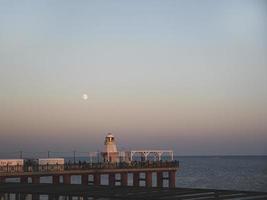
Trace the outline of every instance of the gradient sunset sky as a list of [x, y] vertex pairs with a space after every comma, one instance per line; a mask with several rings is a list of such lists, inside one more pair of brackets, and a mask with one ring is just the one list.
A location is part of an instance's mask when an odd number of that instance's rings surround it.
[[[119, 149], [173, 149], [177, 155], [249, 154], [267, 154], [267, 1], [262, 0], [222, 1], [209, 1], [139, 0], [135, 1], [121, 0], [102, 1], [34, 0], [0, 0], [0, 152], [5, 152], [21, 150], [26, 151], [70, 151], [74, 149], [82, 151], [94, 151], [103, 147], [104, 137], [109, 131], [116, 135]], [[87, 100], [82, 99], [83, 94], [89, 95]]]

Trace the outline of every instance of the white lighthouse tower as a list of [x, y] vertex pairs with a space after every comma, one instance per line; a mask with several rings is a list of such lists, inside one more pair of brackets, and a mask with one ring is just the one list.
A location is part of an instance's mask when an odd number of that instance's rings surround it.
[[107, 133], [109, 134], [105, 137], [105, 143], [104, 141], [105, 148], [103, 154], [102, 152], [103, 156], [105, 162], [112, 162], [110, 163], [118, 162], [119, 160], [119, 152], [117, 150], [116, 141], [115, 143], [115, 138], [111, 133]]

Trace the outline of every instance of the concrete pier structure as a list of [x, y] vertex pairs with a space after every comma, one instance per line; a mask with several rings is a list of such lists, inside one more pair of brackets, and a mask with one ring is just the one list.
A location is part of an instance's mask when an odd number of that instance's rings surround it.
[[5, 177], [0, 177], [0, 184], [5, 182]]
[[115, 173], [109, 173], [109, 186], [115, 186]]
[[81, 177], [82, 186], [83, 185], [88, 185], [89, 181], [88, 180], [88, 174], [83, 174]]
[[28, 176], [20, 176], [20, 183], [28, 183]]
[[146, 172], [145, 183], [146, 181], [146, 187], [152, 187], [152, 173], [153, 172], [150, 171]]
[[139, 183], [140, 179], [139, 181], [140, 177], [139, 172], [134, 172], [133, 175], [133, 186], [138, 187], [139, 185]]
[[[152, 174], [157, 172], [157, 187], [163, 187], [163, 180], [167, 178], [170, 188], [175, 187], [175, 174], [179, 167], [179, 161], [173, 161], [173, 150], [142, 150], [122, 151], [118, 151], [115, 138], [110, 132], [105, 138], [105, 146], [104, 151], [99, 153], [93, 152], [89, 153], [90, 162], [75, 162], [75, 150], [74, 153], [74, 162], [65, 163], [65, 158], [51, 158], [48, 154], [48, 158], [28, 159], [2, 159], [0, 163], [0, 183], [4, 183], [7, 178], [19, 178], [21, 184], [39, 184], [43, 177], [47, 177], [52, 178], [52, 184], [59, 185], [60, 183], [67, 184], [71, 184], [71, 180], [72, 176], [80, 176], [82, 185], [86, 186], [91, 185], [97, 186], [101, 185], [101, 176], [104, 175], [108, 176], [108, 186], [115, 186], [119, 185], [124, 186], [128, 186], [128, 175], [133, 175], [133, 186], [138, 187], [144, 183], [146, 187], [152, 187]], [[169, 177], [163, 177], [163, 172], [167, 173]], [[168, 158], [164, 160], [163, 159], [166, 153]], [[93, 160], [92, 155], [98, 155]], [[138, 160], [138, 155], [141, 156]]]
[[168, 177], [169, 181], [169, 188], [175, 188], [175, 181], [176, 175], [176, 171], [172, 170], [174, 171], [170, 171], [167, 173], [169, 173]]
[[32, 182], [33, 184], [37, 184], [40, 183], [40, 176], [36, 175], [31, 177], [32, 178]]
[[71, 175], [69, 174], [64, 174], [63, 177], [63, 183], [66, 184], [71, 184]]
[[101, 178], [99, 173], [95, 173], [94, 175], [93, 173], [94, 180], [94, 184], [95, 186], [99, 186], [100, 184], [100, 182]]
[[157, 174], [157, 187], [163, 187], [163, 172], [162, 171], [158, 171]]
[[[20, 183], [25, 184], [29, 183], [36, 184], [40, 184], [40, 177], [52, 177], [52, 184], [60, 184], [60, 177], [63, 176], [63, 184], [71, 184], [71, 176], [81, 176], [81, 185], [93, 185], [97, 186], [101, 185], [101, 175], [108, 175], [108, 185], [111, 186], [121, 185], [122, 186], [128, 186], [128, 175], [131, 174], [133, 175], [133, 186], [136, 187], [140, 186], [140, 181], [145, 182], [145, 187], [152, 187], [152, 174], [155, 173], [157, 174], [157, 182], [156, 187], [163, 187], [163, 180], [168, 180], [168, 185], [171, 189], [175, 187], [176, 170], [177, 171], [179, 166], [177, 162], [156, 162], [152, 163], [148, 162], [140, 162], [133, 165], [120, 164], [120, 163], [104, 165], [100, 164], [96, 166], [90, 166], [87, 168], [84, 166], [80, 166], [76, 164], [69, 165], [62, 171], [46, 171], [22, 172], [10, 172], [0, 173], [0, 183], [4, 183], [6, 178], [20, 178]], [[93, 181], [92, 178], [89, 182], [89, 175], [93, 177]], [[163, 173], [169, 175], [163, 178]]]
[[126, 172], [122, 172], [121, 175], [121, 186], [128, 186], [128, 173]]
[[60, 176], [58, 175], [53, 175], [52, 178], [52, 183], [55, 184], [59, 184], [60, 182]]

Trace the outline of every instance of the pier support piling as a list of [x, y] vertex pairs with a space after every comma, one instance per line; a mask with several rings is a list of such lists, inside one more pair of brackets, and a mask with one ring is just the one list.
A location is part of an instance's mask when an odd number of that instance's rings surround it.
[[138, 187], [139, 185], [139, 172], [134, 172], [133, 175], [133, 186]]
[[40, 198], [39, 194], [32, 194], [32, 200], [39, 200]]
[[101, 178], [100, 175], [101, 174], [95, 173], [94, 176], [94, 185], [96, 186], [100, 185], [100, 179], [101, 181], [100, 177]]
[[121, 186], [128, 186], [128, 173], [127, 172], [123, 172], [122, 174], [121, 172]]
[[22, 184], [28, 183], [28, 177], [26, 176], [21, 176], [20, 179], [20, 183], [24, 183]]
[[109, 186], [115, 186], [115, 173], [110, 173], [109, 176]]
[[40, 177], [38, 176], [32, 176], [32, 183], [34, 184], [36, 184], [40, 183]]
[[26, 200], [29, 195], [28, 193], [28, 195], [24, 193], [20, 193], [19, 198], [21, 200]]
[[163, 187], [163, 172], [159, 171], [158, 173], [157, 171], [157, 187]]
[[[20, 200], [20, 194], [19, 193], [15, 193], [15, 200]], [[0, 197], [0, 199], [1, 199], [1, 198]]]
[[71, 184], [71, 175], [66, 174], [64, 175], [63, 176], [63, 183], [66, 184]]
[[169, 171], [169, 188], [175, 188], [175, 178], [176, 172], [174, 171]]
[[146, 172], [146, 180], [145, 178], [146, 182], [146, 187], [152, 187], [152, 172], [148, 171], [150, 172]]
[[58, 175], [53, 175], [52, 180], [53, 178], [53, 184], [59, 184], [60, 182], [60, 176]]
[[0, 177], [0, 184], [3, 183], [5, 183], [5, 177]]
[[82, 174], [81, 178], [82, 180], [82, 185], [88, 185], [88, 181], [89, 183], [88, 178], [88, 174]]

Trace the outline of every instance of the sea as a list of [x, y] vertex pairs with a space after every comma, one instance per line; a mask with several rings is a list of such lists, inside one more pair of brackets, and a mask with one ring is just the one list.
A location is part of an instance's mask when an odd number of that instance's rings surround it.
[[181, 156], [174, 158], [180, 161], [180, 167], [176, 175], [176, 187], [195, 188], [201, 188], [224, 189], [234, 190], [255, 191], [262, 191], [267, 192], [267, 156]]
[[[174, 159], [179, 161], [180, 167], [176, 174], [176, 187], [185, 188], [199, 188], [220, 189], [250, 191], [258, 191], [267, 192], [267, 156], [175, 156]], [[80, 176], [73, 176], [71, 182], [73, 184], [80, 184], [81, 180]], [[47, 183], [53, 182], [51, 177], [42, 177], [40, 182]], [[101, 178], [101, 184], [106, 185], [108, 184], [108, 177], [104, 175]], [[152, 179], [154, 187], [156, 184], [156, 174], [153, 174]], [[129, 185], [132, 185], [132, 177], [129, 175]], [[75, 159], [83, 161], [87, 159], [83, 157]], [[18, 182], [14, 179], [9, 179], [8, 182]], [[164, 182], [164, 186], [167, 186], [167, 182]], [[145, 183], [141, 182], [140, 185], [144, 185]]]

